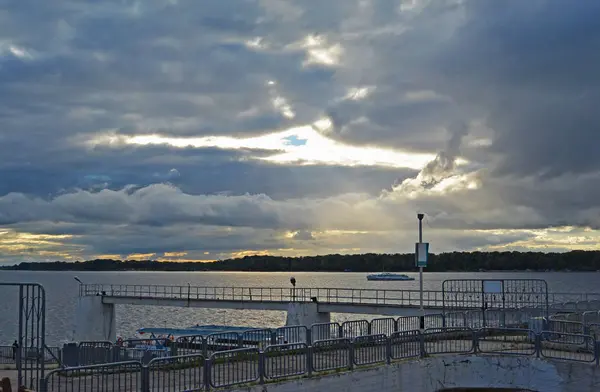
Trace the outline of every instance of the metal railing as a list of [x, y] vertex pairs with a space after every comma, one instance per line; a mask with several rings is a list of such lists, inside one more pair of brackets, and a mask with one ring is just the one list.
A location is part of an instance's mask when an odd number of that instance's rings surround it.
[[[157, 298], [187, 300], [258, 302], [300, 302], [317, 301], [321, 303], [332, 304], [373, 305], [415, 307], [419, 305], [420, 290], [364, 289], [330, 288], [253, 287], [223, 287], [180, 285], [182, 286], [162, 285], [126, 285], [104, 284], [81, 284], [79, 288], [79, 296], [94, 296], [103, 295], [113, 297], [138, 298]], [[548, 304], [574, 310], [585, 310], [585, 304], [592, 302], [597, 303], [596, 310], [600, 305], [600, 293], [548, 293]], [[423, 290], [423, 305], [429, 308], [443, 308], [444, 292], [440, 290]], [[464, 293], [468, 295], [473, 293]]]
[[38, 348], [33, 348], [23, 347], [19, 349], [16, 349], [11, 346], [5, 345], [7, 346], [0, 346], [0, 364], [5, 365], [9, 365], [13, 364], [16, 365], [16, 359], [20, 350], [20, 356], [25, 360], [30, 361], [35, 358], [39, 357], [43, 357], [45, 363], [49, 364], [56, 363], [60, 363], [61, 351], [60, 347], [45, 347], [42, 351], [44, 352], [38, 352]]
[[[389, 337], [398, 332], [420, 329], [420, 316], [403, 316], [395, 318], [377, 318], [370, 321], [361, 320], [315, 324], [311, 326], [289, 326], [272, 329], [249, 330], [242, 333], [234, 332], [227, 332], [199, 335], [180, 336], [173, 342], [162, 338], [134, 339], [126, 340], [117, 345], [106, 342], [80, 342], [76, 359], [71, 355], [62, 354], [68, 364], [81, 366], [103, 363], [135, 360], [147, 363], [154, 358], [183, 355], [200, 354], [207, 358], [213, 353], [234, 349], [251, 348], [263, 350], [268, 346], [283, 344], [298, 344], [303, 343], [309, 345], [318, 340], [339, 339], [352, 339], [359, 336], [374, 335], [384, 335]], [[555, 321], [551, 322], [544, 319], [533, 319], [541, 322], [539, 326], [531, 325], [532, 317], [538, 316], [537, 312], [523, 313], [517, 318], [511, 312], [501, 315], [494, 311], [479, 312], [468, 311], [443, 314], [433, 314], [425, 316], [424, 325], [425, 329], [440, 328], [530, 328], [536, 331], [546, 330], [555, 332], [554, 336], [557, 340], [561, 333], [595, 333], [599, 328], [593, 329], [585, 328], [581, 330], [561, 329], [565, 322]], [[160, 343], [162, 350], [147, 350], [153, 343]]]
[[[113, 297], [140, 298], [157, 298], [187, 300], [260, 302], [302, 302], [317, 301], [322, 303], [335, 304], [407, 306], [419, 306], [419, 290], [356, 289], [334, 288], [295, 288], [273, 287], [213, 287], [191, 286], [147, 285], [119, 285], [97, 284], [82, 284], [79, 289], [80, 296], [96, 296], [101, 295]], [[443, 292], [438, 290], [427, 290], [422, 293], [425, 306], [442, 308], [443, 303]]]
[[[269, 345], [264, 349], [246, 348], [215, 352], [208, 357], [198, 354], [153, 359], [146, 366], [139, 362], [126, 362], [60, 369], [49, 372], [42, 384], [42, 392], [95, 391], [111, 392], [132, 391], [146, 392], [165, 391], [196, 391], [231, 388], [240, 385], [252, 383], [262, 384], [274, 380], [322, 374], [332, 371], [349, 370], [369, 365], [389, 363], [408, 358], [421, 358], [434, 355], [455, 354], [526, 356], [599, 364], [600, 346], [592, 335], [576, 335], [577, 339], [569, 339], [559, 343], [547, 339], [547, 331], [537, 333], [529, 329], [505, 328], [491, 328], [475, 329], [463, 328], [441, 328], [396, 332], [389, 336], [381, 334], [358, 336], [354, 338], [335, 338], [315, 341], [310, 345], [303, 343]], [[582, 344], [573, 344], [576, 340]]]

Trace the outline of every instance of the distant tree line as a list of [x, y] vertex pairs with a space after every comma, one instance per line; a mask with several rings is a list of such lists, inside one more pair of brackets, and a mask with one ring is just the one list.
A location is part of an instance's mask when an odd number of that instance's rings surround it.
[[[287, 257], [273, 256], [253, 256], [209, 262], [162, 262], [151, 260], [138, 261], [126, 260], [99, 259], [80, 262], [23, 262], [17, 265], [0, 267], [5, 270], [56, 271], [332, 271], [349, 271], [358, 272], [385, 271], [397, 272], [416, 271], [413, 254], [369, 254], [346, 255], [334, 254], [319, 256]], [[427, 271], [431, 272], [462, 271], [466, 272], [489, 271], [562, 271], [566, 270], [577, 271], [593, 271], [600, 270], [600, 251], [572, 251], [565, 253], [518, 252], [455, 252], [430, 255]]]

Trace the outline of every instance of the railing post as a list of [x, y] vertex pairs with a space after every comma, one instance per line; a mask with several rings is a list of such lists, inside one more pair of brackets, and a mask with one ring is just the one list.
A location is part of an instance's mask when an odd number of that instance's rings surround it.
[[312, 345], [312, 331], [311, 327], [307, 327], [306, 330], [306, 341], [307, 345], [313, 346]]
[[208, 340], [207, 338], [203, 336], [202, 339], [202, 355], [206, 358], [208, 358]]
[[44, 378], [40, 380], [40, 392], [48, 392], [47, 384], [47, 380]]
[[535, 346], [536, 358], [540, 358], [541, 354], [541, 338], [542, 334], [540, 333], [535, 333]]
[[210, 390], [211, 386], [210, 377], [211, 379], [211, 359], [205, 357], [203, 370], [204, 386], [204, 390], [206, 391]]
[[419, 334], [420, 350], [421, 358], [423, 358], [426, 356], [425, 345], [425, 334], [421, 331], [419, 329]]
[[309, 378], [310, 376], [311, 378], [313, 371], [313, 349], [312, 345], [308, 344], [306, 348], [307, 353], [306, 358], [306, 366]]
[[349, 348], [348, 352], [349, 358], [349, 370], [353, 370], [354, 366], [354, 343], [351, 341], [349, 339], [347, 344]]
[[473, 353], [476, 354], [479, 352], [479, 333], [480, 333], [484, 330], [482, 329], [476, 329], [478, 330], [473, 329], [472, 332], [472, 337], [473, 343], [472, 341], [473, 347]]
[[120, 358], [121, 348], [119, 345], [114, 345], [116, 346], [113, 346], [111, 351], [113, 362], [120, 362]]
[[262, 386], [263, 385], [265, 381], [265, 355], [264, 351], [259, 351], [259, 359], [258, 363], [259, 373], [259, 382]]
[[141, 370], [141, 392], [149, 392], [150, 389], [149, 384], [149, 370], [148, 366], [142, 365]]
[[388, 336], [386, 336], [386, 362], [387, 364], [391, 364], [392, 356], [392, 349], [391, 338]]

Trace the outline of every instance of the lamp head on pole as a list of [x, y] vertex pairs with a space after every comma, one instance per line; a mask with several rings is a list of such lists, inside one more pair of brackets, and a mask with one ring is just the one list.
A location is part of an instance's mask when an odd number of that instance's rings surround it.
[[422, 213], [418, 213], [417, 216], [420, 222], [424, 217], [424, 214]]
[[290, 283], [295, 287], [296, 285], [296, 281], [295, 277], [291, 277], [290, 279]]

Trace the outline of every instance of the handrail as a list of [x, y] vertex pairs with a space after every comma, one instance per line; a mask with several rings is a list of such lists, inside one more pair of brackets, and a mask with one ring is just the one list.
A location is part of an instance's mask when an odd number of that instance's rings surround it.
[[[219, 300], [253, 302], [306, 302], [315, 300], [322, 303], [337, 304], [401, 305], [416, 305], [419, 301], [420, 290], [379, 289], [331, 288], [249, 287], [201, 286], [179, 285], [135, 285], [103, 284], [81, 284], [80, 289], [80, 296], [92, 296], [101, 295], [113, 297], [158, 298], [193, 300], [208, 300], [215, 301]], [[557, 292], [548, 294], [550, 304], [561, 304], [591, 301], [600, 301], [600, 293], [563, 293]], [[440, 290], [423, 290], [423, 298], [425, 306], [443, 306], [444, 292]]]
[[[511, 356], [552, 359], [599, 365], [600, 355], [599, 344], [592, 335], [568, 334], [571, 339], [559, 341], [548, 338], [549, 331], [536, 332], [527, 328], [437, 328], [406, 331], [388, 336], [382, 335], [361, 335], [354, 338], [331, 338], [315, 341], [311, 344], [301, 343], [269, 345], [263, 349], [255, 348], [241, 348], [214, 352], [209, 355], [198, 353], [160, 358], [145, 364], [135, 361], [118, 362], [53, 370], [42, 380], [42, 392], [50, 391], [49, 386], [56, 385], [59, 392], [70, 390], [68, 382], [61, 379], [70, 380], [102, 374], [96, 386], [120, 384], [125, 377], [130, 381], [139, 380], [137, 386], [141, 392], [150, 392], [150, 381], [175, 386], [171, 381], [177, 380], [181, 389], [208, 390], [214, 388], [228, 388], [237, 385], [252, 383], [264, 384], [270, 380], [323, 373], [333, 370], [352, 370], [358, 367], [414, 358], [423, 358], [433, 355], [457, 354]], [[82, 392], [94, 389], [92, 384], [78, 383]], [[160, 364], [153, 372], [153, 366], [156, 362]], [[180, 369], [189, 369], [183, 374]]]

